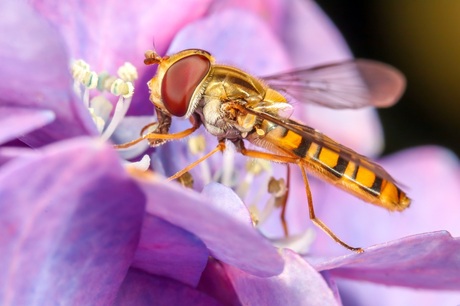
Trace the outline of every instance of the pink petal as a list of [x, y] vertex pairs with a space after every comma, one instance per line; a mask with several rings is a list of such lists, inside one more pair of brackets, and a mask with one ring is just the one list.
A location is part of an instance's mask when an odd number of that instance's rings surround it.
[[332, 276], [369, 281], [389, 285], [428, 289], [460, 290], [460, 257], [458, 253], [460, 246], [460, 238], [453, 238], [448, 232], [441, 231], [412, 236], [364, 249], [364, 254], [352, 254], [319, 263], [313, 266], [320, 271], [327, 269]]
[[147, 211], [152, 214], [161, 218], [196, 235], [204, 242], [214, 257], [224, 262], [237, 267], [249, 273], [264, 277], [280, 274], [284, 264], [276, 249], [251, 226], [236, 218], [221, 207], [217, 207], [200, 195], [190, 190], [186, 190], [174, 183], [166, 183], [160, 178], [155, 176], [146, 181], [140, 181], [140, 185], [147, 197]]
[[46, 110], [35, 110], [26, 108], [2, 106], [0, 109], [0, 126], [4, 126], [0, 131], [0, 143], [3, 143], [41, 127], [53, 121], [55, 117], [53, 112]]
[[197, 305], [222, 305], [209, 296], [179, 282], [162, 277], [151, 275], [136, 269], [130, 269], [121, 287], [114, 305]]
[[142, 227], [141, 238], [133, 262], [132, 267], [140, 269], [149, 273], [170, 278], [191, 286], [196, 287], [209, 257], [209, 253], [202, 241], [188, 232], [156, 217], [149, 214], [145, 214]]
[[1, 168], [0, 175], [0, 232], [4, 233], [0, 237], [0, 290], [1, 304], [10, 305], [53, 304], [71, 305], [110, 304], [114, 299], [117, 291], [132, 261], [139, 237], [144, 207], [144, 197], [135, 184], [128, 178], [113, 149], [98, 142], [82, 138], [49, 147], [40, 154], [15, 159]]
[[240, 270], [230, 266], [225, 266], [226, 271], [243, 305], [326, 305], [340, 305], [334, 296], [333, 292], [328, 286], [325, 281], [318, 272], [295, 253], [285, 248], [283, 255], [286, 261], [285, 269], [280, 275], [267, 278], [262, 278], [248, 274]]

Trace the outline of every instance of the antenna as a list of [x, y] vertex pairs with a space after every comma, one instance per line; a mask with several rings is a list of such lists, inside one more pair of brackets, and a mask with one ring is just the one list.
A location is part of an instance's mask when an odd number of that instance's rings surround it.
[[145, 53], [144, 65], [151, 65], [158, 64], [162, 61], [162, 57], [156, 52], [155, 40], [153, 38], [152, 46], [153, 44], [153, 50], [147, 50]]

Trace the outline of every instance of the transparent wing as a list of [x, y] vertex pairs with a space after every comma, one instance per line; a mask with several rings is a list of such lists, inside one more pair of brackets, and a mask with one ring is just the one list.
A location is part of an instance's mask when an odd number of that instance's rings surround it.
[[255, 115], [258, 117], [284, 127], [289, 130], [307, 139], [308, 140], [337, 153], [344, 159], [352, 162], [371, 171], [378, 176], [391, 182], [396, 185], [400, 185], [384, 168], [370, 160], [366, 157], [345, 146], [340, 144], [318, 131], [308, 126], [299, 123], [291, 119], [275, 117], [269, 114], [255, 111], [251, 109], [245, 108], [248, 113]]
[[402, 94], [405, 88], [406, 81], [402, 73], [393, 67], [376, 61], [360, 59], [357, 59], [348, 61], [304, 69], [295, 70], [280, 74], [262, 77], [271, 88], [283, 92], [292, 97], [300, 102], [304, 102], [317, 104], [331, 108], [341, 109], [342, 108], [359, 108], [367, 106], [383, 107], [387, 107], [395, 104]]

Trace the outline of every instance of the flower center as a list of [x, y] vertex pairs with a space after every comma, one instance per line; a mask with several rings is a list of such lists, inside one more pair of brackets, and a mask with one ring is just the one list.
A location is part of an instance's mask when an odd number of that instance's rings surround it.
[[[117, 71], [117, 76], [113, 76], [106, 72], [98, 73], [90, 69], [90, 65], [83, 60], [80, 59], [73, 62], [70, 68], [74, 81], [74, 92], [80, 98], [84, 105], [88, 110], [103, 140], [109, 140], [117, 128], [125, 117], [131, 103], [132, 97], [134, 93], [134, 86], [133, 82], [139, 77], [136, 69], [130, 62], [125, 62]], [[142, 169], [148, 169], [150, 162], [149, 156], [145, 156], [138, 162], [128, 165]], [[119, 97], [114, 108], [108, 97], [112, 96]], [[130, 154], [125, 154], [126, 158], [131, 158]]]
[[[237, 194], [247, 206], [253, 222], [254, 226], [265, 235], [275, 246], [282, 247], [288, 247], [300, 253], [307, 253], [311, 244], [315, 240], [314, 231], [310, 228], [300, 233], [286, 235], [287, 233], [280, 234], [275, 236], [273, 233], [267, 233], [267, 227], [270, 227], [268, 220], [278, 219], [281, 226], [282, 225], [281, 214], [285, 207], [287, 199], [289, 186], [287, 179], [290, 174], [288, 170], [278, 179], [274, 178], [273, 162], [262, 159], [246, 159], [245, 167], [237, 166], [235, 156], [236, 152], [229, 144], [223, 153], [222, 160], [216, 172], [213, 175], [209, 159], [202, 161], [198, 166], [200, 169], [200, 175], [205, 185], [213, 181], [222, 183], [222, 184], [234, 189]], [[189, 151], [197, 160], [205, 155], [209, 149], [206, 145], [206, 138], [202, 135], [189, 137], [187, 142]]]
[[[138, 77], [136, 68], [131, 64], [127, 62], [117, 70], [118, 77], [112, 76], [105, 72], [97, 73], [91, 70], [90, 65], [81, 59], [74, 61], [71, 65], [71, 70], [74, 81], [74, 91], [82, 100], [84, 104], [88, 109], [100, 133], [102, 138], [106, 140], [110, 138], [114, 131], [126, 114], [130, 104], [134, 91], [134, 87], [133, 83]], [[109, 124], [107, 124], [112, 109], [112, 105], [104, 94], [106, 93], [119, 97]], [[90, 100], [90, 90], [97, 91]]]

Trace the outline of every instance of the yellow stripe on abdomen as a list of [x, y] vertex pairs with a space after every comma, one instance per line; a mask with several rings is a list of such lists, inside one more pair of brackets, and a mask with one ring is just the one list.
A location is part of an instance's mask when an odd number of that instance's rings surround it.
[[[318, 156], [318, 158], [322, 164], [326, 165], [327, 166], [332, 169], [338, 164], [338, 162], [340, 155], [335, 152], [330, 150], [323, 147], [320, 152]], [[343, 175], [343, 172], [339, 174]]]
[[365, 165], [372, 167], [372, 163], [364, 158], [358, 156], [353, 156], [337, 149], [337, 151], [324, 147], [320, 144], [312, 141], [308, 138], [304, 137], [293, 131], [280, 126], [276, 125], [265, 129], [268, 132], [264, 135], [263, 139], [279, 148], [287, 154], [291, 154], [303, 160], [303, 163], [315, 174], [321, 178], [366, 201], [390, 210], [402, 210], [409, 206], [410, 202], [405, 193], [392, 182], [378, 175], [372, 170]]
[[[368, 169], [361, 166], [358, 166], [358, 168], [355, 179], [354, 180], [361, 186], [368, 188], [372, 190], [372, 187], [377, 178], [376, 179], [376, 175], [373, 172]], [[380, 190], [375, 190], [376, 194], [380, 192]]]

